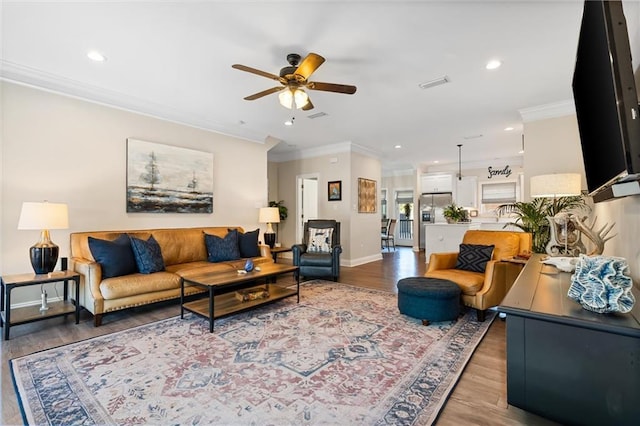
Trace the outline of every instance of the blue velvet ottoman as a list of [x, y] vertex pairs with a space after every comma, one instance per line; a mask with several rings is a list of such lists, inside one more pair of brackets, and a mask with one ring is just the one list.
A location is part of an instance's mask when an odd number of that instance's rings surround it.
[[397, 284], [398, 292], [398, 306], [400, 313], [416, 318], [421, 319], [424, 325], [428, 325], [431, 322], [436, 322], [453, 320], [457, 319], [460, 312], [460, 288], [454, 283], [450, 281], [442, 279], [422, 277], [410, 277], [399, 280]]

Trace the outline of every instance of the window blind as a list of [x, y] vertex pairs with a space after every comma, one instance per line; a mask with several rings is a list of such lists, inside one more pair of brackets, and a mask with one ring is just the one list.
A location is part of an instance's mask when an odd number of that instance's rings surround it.
[[413, 203], [413, 192], [414, 191], [411, 190], [407, 191], [397, 191], [396, 194], [396, 202], [399, 204]]
[[482, 185], [482, 198], [481, 202], [484, 204], [495, 204], [516, 203], [516, 182], [506, 182], [504, 183], [486, 183]]

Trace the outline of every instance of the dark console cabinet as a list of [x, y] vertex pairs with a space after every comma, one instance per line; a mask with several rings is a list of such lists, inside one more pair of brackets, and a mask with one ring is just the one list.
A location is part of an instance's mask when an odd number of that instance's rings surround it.
[[507, 314], [507, 397], [510, 404], [565, 424], [598, 425], [638, 425], [640, 421], [640, 293], [636, 287], [633, 291], [636, 301], [633, 311], [626, 314], [598, 314], [586, 310], [567, 296], [571, 274], [560, 272], [554, 267], [540, 263], [541, 255], [534, 255], [527, 264], [498, 309]]

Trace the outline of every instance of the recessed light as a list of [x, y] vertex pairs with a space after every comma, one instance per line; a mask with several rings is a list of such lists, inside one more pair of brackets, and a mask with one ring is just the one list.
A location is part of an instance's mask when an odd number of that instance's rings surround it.
[[292, 126], [294, 123], [295, 117], [292, 117], [291, 119], [284, 122], [284, 125], [287, 126]]
[[504, 131], [510, 131], [514, 130], [514, 127], [508, 127], [504, 128]]
[[87, 57], [92, 60], [98, 62], [102, 62], [106, 61], [106, 57], [104, 55], [97, 51], [90, 51], [87, 53]]
[[400, 145], [395, 145], [394, 147], [395, 149], [399, 149], [403, 147]]
[[438, 164], [439, 162], [439, 160], [434, 160], [433, 162], [434, 164]]
[[486, 65], [486, 69], [489, 70], [491, 70], [496, 69], [500, 67], [502, 63], [498, 60], [490, 60]]

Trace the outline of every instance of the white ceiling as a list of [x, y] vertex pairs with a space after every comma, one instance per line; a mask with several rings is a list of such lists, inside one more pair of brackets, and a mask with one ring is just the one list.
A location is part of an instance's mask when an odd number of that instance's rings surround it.
[[[262, 143], [270, 136], [282, 141], [275, 151], [299, 150], [350, 142], [380, 155], [385, 171], [421, 168], [434, 162], [457, 163], [458, 144], [462, 144], [463, 159], [484, 160], [517, 156], [521, 146], [522, 118], [518, 110], [571, 100], [571, 81], [582, 8], [582, 1], [196, 1], [62, 2], [2, 1], [2, 77]], [[277, 74], [290, 53], [305, 55], [311, 51], [326, 57], [326, 61], [309, 80], [356, 85], [358, 89], [354, 95], [309, 91], [315, 109], [308, 112], [288, 110], [279, 105], [277, 94], [246, 102], [243, 97], [275, 86], [272, 80], [230, 68], [235, 62]], [[451, 83], [422, 91], [417, 84], [447, 75]], [[109, 60], [101, 64], [88, 60], [85, 53], [92, 48], [104, 53]], [[484, 68], [487, 61], [496, 58], [504, 62], [501, 68], [490, 72]], [[322, 111], [328, 116], [309, 120], [309, 115]], [[295, 116], [295, 126], [285, 127], [282, 122]], [[509, 126], [516, 128], [510, 132], [502, 130]]]

